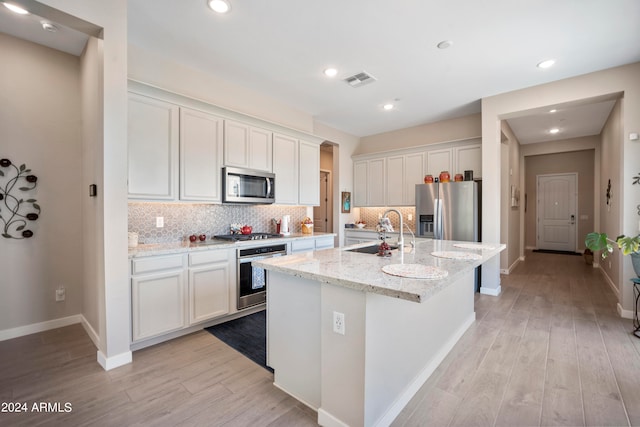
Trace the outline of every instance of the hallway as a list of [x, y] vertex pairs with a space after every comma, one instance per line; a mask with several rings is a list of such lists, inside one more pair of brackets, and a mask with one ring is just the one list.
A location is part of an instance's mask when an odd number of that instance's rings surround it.
[[497, 297], [476, 294], [477, 320], [395, 421], [393, 426], [493, 426], [536, 426], [564, 425], [615, 426], [640, 425], [640, 340], [632, 335], [632, 320], [619, 318], [616, 311], [616, 297], [598, 270], [586, 265], [582, 257], [527, 252], [525, 262], [518, 265], [511, 275], [502, 277], [502, 295]]

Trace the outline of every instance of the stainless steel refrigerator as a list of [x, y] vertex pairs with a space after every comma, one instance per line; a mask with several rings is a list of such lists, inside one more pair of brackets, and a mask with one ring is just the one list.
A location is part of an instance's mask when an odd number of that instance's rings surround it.
[[423, 184], [416, 184], [416, 235], [442, 240], [452, 240], [476, 242], [480, 240], [480, 183], [473, 181]]

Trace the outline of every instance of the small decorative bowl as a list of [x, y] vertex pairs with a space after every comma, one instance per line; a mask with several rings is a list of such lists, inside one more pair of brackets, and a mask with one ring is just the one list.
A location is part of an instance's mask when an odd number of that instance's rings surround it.
[[361, 229], [365, 227], [367, 225], [364, 223], [358, 223], [356, 224], [355, 224], [357, 228]]

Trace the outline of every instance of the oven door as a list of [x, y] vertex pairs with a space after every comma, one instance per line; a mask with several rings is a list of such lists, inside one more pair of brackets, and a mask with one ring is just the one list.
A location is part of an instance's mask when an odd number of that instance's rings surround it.
[[245, 258], [238, 259], [237, 309], [239, 310], [267, 302], [266, 301], [267, 275], [265, 269], [252, 266], [252, 261], [276, 256], [280, 256], [283, 254], [274, 254], [274, 255]]

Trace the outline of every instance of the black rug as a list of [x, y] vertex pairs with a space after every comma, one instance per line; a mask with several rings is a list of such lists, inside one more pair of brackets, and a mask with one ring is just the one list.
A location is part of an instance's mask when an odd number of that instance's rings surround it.
[[266, 312], [265, 310], [204, 329], [225, 343], [271, 372], [274, 371], [266, 365]]
[[543, 253], [556, 254], [570, 255], [581, 256], [582, 254], [577, 252], [565, 251], [551, 250], [539, 249], [535, 249], [537, 250], [533, 250], [533, 252]]

